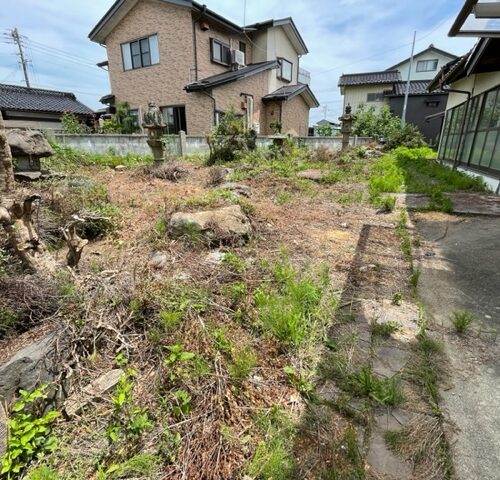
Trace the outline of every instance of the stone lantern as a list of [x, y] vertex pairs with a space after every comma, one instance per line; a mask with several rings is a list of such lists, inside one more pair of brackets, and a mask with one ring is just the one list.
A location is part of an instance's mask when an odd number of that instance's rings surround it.
[[342, 123], [341, 131], [342, 135], [342, 151], [346, 150], [349, 146], [349, 138], [352, 131], [352, 126], [354, 119], [355, 121], [355, 116], [351, 114], [352, 108], [349, 103], [345, 108], [345, 112], [339, 119]]
[[148, 111], [144, 113], [143, 126], [147, 131], [147, 135], [148, 137], [147, 142], [151, 149], [153, 154], [154, 162], [157, 163], [164, 161], [164, 148], [162, 140], [163, 132], [166, 125], [164, 122], [162, 114], [160, 110], [153, 101], [148, 104]]

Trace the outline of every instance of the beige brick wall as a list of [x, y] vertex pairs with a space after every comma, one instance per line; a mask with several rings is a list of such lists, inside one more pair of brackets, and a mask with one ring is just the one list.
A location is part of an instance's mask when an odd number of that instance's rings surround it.
[[[137, 4], [109, 35], [106, 40], [111, 88], [116, 100], [129, 102], [131, 108], [146, 111], [148, 102], [153, 101], [160, 107], [165, 106], [184, 105], [186, 109], [187, 130], [188, 134], [207, 134], [213, 125], [213, 101], [205, 93], [187, 93], [183, 88], [194, 79], [194, 55], [192, 21], [194, 15], [190, 9], [154, 0], [140, 0]], [[240, 92], [254, 95], [254, 121], [261, 124], [260, 134], [269, 134], [266, 107], [260, 99], [269, 92], [270, 75], [276, 75], [274, 69], [215, 89], [212, 93], [216, 100], [216, 109], [226, 111], [232, 103], [238, 112], [242, 113]], [[245, 37], [228, 31], [210, 21], [208, 31], [202, 31], [197, 23], [197, 51], [199, 79], [229, 70], [224, 66], [213, 63], [210, 58], [210, 38], [216, 38], [238, 49], [240, 39], [246, 43], [248, 64], [252, 56], [252, 44]], [[128, 71], [123, 70], [121, 51], [121, 44], [153, 34], [158, 34], [160, 63], [152, 66]], [[307, 123], [308, 110], [302, 121], [288, 119], [290, 126]], [[296, 116], [305, 111], [297, 107], [294, 111]]]
[[289, 134], [296, 136], [307, 136], [308, 132], [309, 112], [309, 108], [302, 96], [298, 95], [286, 102], [283, 102], [282, 117], [282, 133]]

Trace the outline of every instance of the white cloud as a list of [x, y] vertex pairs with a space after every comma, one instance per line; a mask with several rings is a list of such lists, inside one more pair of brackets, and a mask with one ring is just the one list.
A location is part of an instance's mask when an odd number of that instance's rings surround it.
[[[246, 22], [251, 23], [272, 18], [293, 17], [311, 53], [302, 58], [302, 66], [312, 72], [312, 87], [321, 103], [328, 107], [328, 116], [333, 119], [341, 115], [341, 97], [337, 84], [339, 75], [343, 73], [385, 69], [410, 55], [410, 46], [414, 30], [418, 30], [416, 51], [422, 50], [432, 43], [437, 47], [458, 54], [464, 54], [473, 44], [475, 39], [459, 39], [446, 37], [448, 30], [464, 0], [400, 0], [396, 2], [392, 0], [298, 0], [286, 3], [281, 0], [246, 0]], [[110, 6], [114, 0], [53, 0], [47, 3], [36, 0], [18, 0], [3, 7], [0, 29], [16, 28], [32, 40], [84, 58], [72, 59], [83, 63], [68, 62], [63, 54], [51, 56], [35, 45], [28, 53], [33, 63], [35, 84], [42, 86], [74, 91], [83, 102], [94, 108], [99, 108], [98, 98], [109, 92], [107, 73], [89, 65], [105, 59], [105, 50], [87, 39], [88, 33]], [[208, 7], [239, 24], [243, 24], [245, 0], [205, 0]], [[0, 55], [0, 81], [21, 81], [20, 70], [15, 71], [16, 59], [13, 45], [4, 45]], [[323, 108], [312, 111], [311, 120], [316, 121], [323, 117]]]

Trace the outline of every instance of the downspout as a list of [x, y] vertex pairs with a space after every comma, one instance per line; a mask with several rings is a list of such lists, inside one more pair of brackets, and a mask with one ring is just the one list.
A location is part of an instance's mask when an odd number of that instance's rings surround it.
[[467, 95], [467, 99], [465, 103], [465, 109], [460, 133], [459, 140], [455, 157], [453, 164], [453, 170], [456, 170], [458, 163], [459, 154], [461, 153], [461, 149], [465, 128], [469, 106], [470, 100], [472, 93], [468, 91], [455, 89], [447, 89], [448, 92], [463, 94]]
[[212, 100], [213, 104], [212, 124], [213, 127], [215, 125], [216, 109], [216, 99], [210, 94], [206, 91], [205, 90], [201, 90], [201, 92], [207, 96]]
[[197, 82], [199, 77], [198, 72], [197, 50], [197, 45], [196, 26], [197, 24], [204, 15], [208, 6], [204, 5], [203, 4], [202, 11], [198, 17], [198, 18], [192, 20], [193, 34], [193, 49], [194, 55], [195, 77], [195, 82]]
[[240, 92], [240, 97], [251, 98], [251, 110], [249, 110], [248, 105], [247, 103], [247, 116], [248, 120], [247, 129], [250, 130], [253, 128], [253, 124], [254, 104], [254, 96], [251, 94], [246, 93], [242, 92], [241, 94]]

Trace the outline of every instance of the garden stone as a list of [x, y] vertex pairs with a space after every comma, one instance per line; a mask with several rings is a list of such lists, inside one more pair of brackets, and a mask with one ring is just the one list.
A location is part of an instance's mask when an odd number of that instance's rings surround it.
[[373, 473], [390, 476], [389, 478], [396, 478], [400, 480], [408, 480], [412, 478], [412, 473], [409, 465], [405, 462], [397, 457], [394, 453], [390, 451], [386, 444], [382, 429], [376, 429], [373, 433], [370, 440], [370, 445], [368, 455], [366, 461], [374, 471]]
[[315, 181], [319, 181], [323, 179], [324, 174], [322, 170], [316, 169], [307, 169], [309, 170], [304, 170], [297, 173], [297, 177], [301, 178]]
[[55, 375], [52, 354], [53, 347], [57, 336], [57, 332], [52, 332], [40, 340], [26, 347], [19, 351], [9, 360], [0, 367], [0, 398], [4, 398], [8, 403], [14, 397], [20, 388], [31, 391], [38, 385], [51, 381]]
[[167, 264], [168, 260], [168, 258], [166, 254], [162, 252], [158, 251], [156, 251], [151, 254], [148, 264], [152, 269], [161, 270], [165, 268]]
[[123, 374], [123, 370], [119, 369], [114, 369], [102, 375], [84, 388], [83, 391], [73, 395], [66, 401], [64, 409], [69, 417], [73, 416], [80, 412], [85, 406], [93, 400], [101, 397], [107, 392], [117, 385], [120, 379]]
[[32, 157], [39, 158], [51, 156], [55, 153], [52, 148], [41, 132], [28, 130], [14, 129], [10, 130], [7, 130], [7, 139], [11, 149], [12, 157]]
[[205, 262], [208, 264], [216, 265], [220, 265], [225, 257], [225, 252], [216, 251], [214, 252], [210, 252], [205, 258]]
[[116, 165], [114, 168], [114, 170], [120, 172], [126, 170], [127, 167], [124, 165]]
[[251, 195], [251, 190], [248, 186], [241, 184], [230, 182], [228, 182], [223, 184], [218, 188], [229, 190], [235, 192], [235, 193], [243, 196], [250, 197]]
[[202, 235], [203, 238], [211, 243], [215, 241], [225, 241], [241, 239], [246, 239], [252, 231], [252, 227], [248, 218], [239, 205], [234, 205], [213, 210], [197, 212], [178, 212], [173, 214], [169, 223], [169, 229], [172, 236], [177, 238], [192, 235], [197, 233]]

